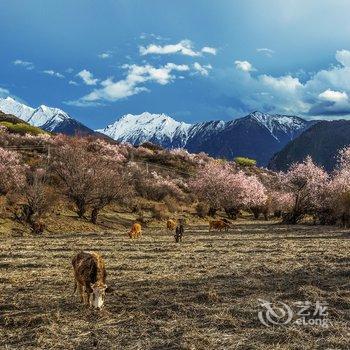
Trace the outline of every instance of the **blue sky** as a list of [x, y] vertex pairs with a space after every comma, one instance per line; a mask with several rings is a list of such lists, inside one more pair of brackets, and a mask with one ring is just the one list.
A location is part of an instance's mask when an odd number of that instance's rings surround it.
[[0, 0], [0, 97], [11, 95], [21, 99], [31, 106], [36, 107], [41, 104], [62, 108], [76, 118], [92, 128], [103, 127], [125, 113], [140, 113], [144, 111], [168, 114], [178, 120], [193, 122], [216, 119], [233, 119], [255, 110], [278, 113], [296, 114], [309, 118], [337, 118], [350, 116], [350, 22], [348, 18], [350, 2], [345, 0], [293, 0], [245, 0], [240, 1], [178, 0], [174, 1], [148, 0]]

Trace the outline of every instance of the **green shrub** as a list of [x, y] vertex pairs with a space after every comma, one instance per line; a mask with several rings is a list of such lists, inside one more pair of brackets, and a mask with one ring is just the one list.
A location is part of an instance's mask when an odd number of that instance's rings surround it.
[[237, 157], [233, 159], [237, 165], [244, 166], [255, 166], [256, 164], [256, 160], [245, 157]]
[[37, 135], [40, 134], [45, 133], [44, 131], [36, 127], [23, 123], [19, 123], [15, 124], [8, 122], [2, 121], [4, 122], [0, 122], [0, 126], [1, 125], [5, 126], [8, 130], [9, 132], [13, 133], [17, 133], [22, 135], [27, 134]]

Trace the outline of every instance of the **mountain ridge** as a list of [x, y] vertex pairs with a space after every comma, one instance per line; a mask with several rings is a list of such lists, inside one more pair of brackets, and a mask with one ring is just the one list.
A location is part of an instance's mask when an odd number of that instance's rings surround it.
[[294, 163], [303, 161], [309, 154], [313, 159], [315, 163], [325, 168], [326, 171], [331, 171], [336, 167], [337, 161], [336, 156], [339, 150], [349, 145], [350, 145], [350, 120], [336, 120], [332, 121], [321, 121], [307, 129], [278, 152], [272, 157], [268, 165], [271, 170], [280, 171], [286, 171], [290, 165]]
[[127, 142], [137, 145], [147, 141], [155, 143], [166, 148], [184, 147], [191, 152], [199, 152], [203, 151], [213, 156], [232, 159], [236, 156], [247, 156], [255, 158], [260, 165], [266, 165], [272, 156], [286, 144], [315, 122], [307, 121], [297, 116], [290, 116], [279, 114], [269, 114], [255, 111], [244, 117], [228, 121], [219, 120], [190, 124], [179, 122], [164, 114], [154, 114], [146, 112], [137, 115], [127, 114], [122, 116], [105, 128], [96, 130], [120, 142]]
[[19, 102], [10, 97], [0, 100], [0, 109], [5, 113], [14, 115], [34, 126], [50, 132], [63, 133], [69, 135], [93, 135], [108, 138], [120, 142], [128, 142], [135, 145], [139, 145], [145, 142], [151, 142], [165, 148], [184, 148], [193, 153], [205, 152], [214, 157], [232, 159], [238, 156], [243, 156], [256, 159], [259, 165], [266, 166], [273, 155], [279, 151], [289, 142], [298, 136], [317, 121], [308, 121], [296, 116], [291, 116], [279, 114], [271, 114], [255, 111], [243, 117], [226, 121], [220, 120], [208, 121], [192, 124], [178, 121], [163, 113], [158, 114], [146, 112], [137, 115], [125, 114], [103, 129], [93, 130], [73, 118], [66, 112], [58, 108], [49, 107], [42, 105], [35, 109]]
[[0, 99], [0, 110], [7, 114], [11, 114], [19, 118], [33, 126], [38, 127], [46, 131], [53, 132], [61, 132], [70, 135], [82, 134], [87, 135], [94, 135], [96, 132], [73, 118], [66, 112], [58, 108], [50, 107], [41, 104], [38, 108], [33, 108], [22, 103], [10, 97]]

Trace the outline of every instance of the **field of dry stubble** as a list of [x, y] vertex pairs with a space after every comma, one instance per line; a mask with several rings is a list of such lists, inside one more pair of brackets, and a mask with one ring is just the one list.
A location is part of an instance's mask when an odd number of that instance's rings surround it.
[[[206, 227], [188, 227], [182, 244], [174, 244], [173, 237], [162, 228], [145, 229], [143, 238], [135, 241], [129, 240], [124, 232], [100, 234], [65, 234], [34, 237], [1, 237], [0, 279], [1, 289], [0, 339], [1, 349], [194, 349], [349, 349], [350, 337], [350, 235], [348, 231], [329, 227], [298, 226], [294, 227], [253, 222], [238, 222], [228, 233], [208, 232]], [[78, 250], [94, 250], [103, 254], [107, 265], [108, 283], [115, 291], [107, 296], [105, 309], [99, 312], [92, 312], [78, 303], [78, 298], [72, 295], [73, 286], [71, 258]], [[319, 326], [303, 326], [292, 324], [270, 327], [261, 324], [257, 316], [260, 307], [258, 299], [282, 301], [290, 305], [297, 301], [327, 301], [331, 325], [327, 328]]]

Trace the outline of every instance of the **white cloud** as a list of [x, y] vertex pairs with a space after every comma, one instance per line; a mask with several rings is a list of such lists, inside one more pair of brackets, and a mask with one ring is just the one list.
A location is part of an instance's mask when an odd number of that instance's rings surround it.
[[98, 57], [102, 59], [106, 59], [111, 57], [111, 53], [107, 52], [105, 52], [98, 55]]
[[170, 44], [163, 46], [152, 44], [146, 47], [141, 46], [139, 49], [141, 55], [156, 54], [172, 54], [179, 53], [183, 55], [192, 56], [198, 56], [201, 54], [199, 53], [194, 51], [190, 40], [183, 40], [176, 44]]
[[263, 84], [277, 90], [292, 91], [302, 87], [302, 85], [299, 80], [299, 79], [290, 75], [283, 76], [279, 77], [274, 77], [267, 75], [259, 75], [258, 80]]
[[[237, 69], [231, 69], [229, 75], [227, 70], [221, 73], [222, 95], [231, 95], [231, 100], [236, 101], [236, 112], [245, 113], [252, 110], [261, 110], [267, 112], [293, 114], [308, 116], [313, 118], [330, 117], [337, 117], [346, 115], [350, 116], [350, 51], [346, 50], [338, 50], [335, 54], [335, 59], [338, 65], [332, 65], [326, 69], [322, 69], [312, 74], [305, 74], [299, 79], [299, 73], [274, 76], [266, 74], [256, 75], [251, 75], [252, 65], [246, 61], [235, 62]], [[218, 91], [221, 87], [217, 85]]]
[[344, 102], [348, 100], [348, 96], [346, 92], [335, 91], [328, 89], [318, 95], [319, 99], [325, 101], [337, 103], [338, 102]]
[[44, 70], [43, 73], [56, 77], [61, 79], [64, 78], [65, 78], [65, 76], [58, 72], [56, 72], [52, 70]]
[[204, 76], [208, 76], [209, 72], [212, 68], [212, 66], [210, 64], [206, 65], [201, 65], [200, 63], [196, 62], [193, 65], [194, 69], [202, 75]]
[[236, 69], [240, 70], [244, 72], [249, 72], [257, 70], [252, 66], [251, 62], [245, 61], [236, 60], [234, 63], [236, 67]]
[[99, 79], [93, 78], [93, 74], [89, 71], [85, 69], [81, 71], [76, 75], [76, 76], [80, 77], [86, 85], [96, 85]]
[[112, 78], [108, 78], [100, 83], [100, 87], [92, 91], [92, 92], [76, 101], [71, 101], [68, 103], [81, 106], [89, 105], [93, 102], [97, 102], [102, 100], [111, 101], [116, 101], [142, 92], [149, 91], [147, 87], [143, 85], [147, 82], [153, 82], [162, 85], [168, 84], [175, 80], [178, 77], [173, 73], [178, 72], [184, 72], [189, 71], [189, 67], [186, 65], [179, 65], [172, 63], [167, 63], [167, 64], [158, 68], [152, 66], [148, 64], [142, 66], [133, 64], [134, 65], [124, 65], [123, 68], [128, 70], [125, 79], [116, 81]]
[[70, 85], [74, 85], [75, 86], [80, 85], [78, 83], [72, 80], [71, 80], [67, 83]]
[[204, 53], [206, 53], [214, 55], [218, 54], [217, 53], [217, 49], [212, 47], [208, 47], [206, 46], [204, 47], [200, 50]]
[[335, 57], [337, 61], [341, 63], [344, 67], [350, 67], [350, 51], [348, 50], [342, 49], [344, 50], [340, 50], [336, 51], [336, 53]]
[[255, 50], [259, 53], [261, 53], [265, 55], [265, 56], [272, 57], [272, 56], [275, 52], [274, 50], [267, 48], [258, 48]]
[[25, 61], [20, 59], [16, 59], [13, 63], [14, 65], [21, 66], [28, 70], [33, 70], [35, 66], [34, 65], [33, 63], [29, 61]]
[[207, 53], [211, 54], [216, 55], [217, 49], [215, 48], [206, 46], [201, 49], [201, 51], [194, 51], [193, 45], [191, 41], [186, 39], [187, 40], [183, 40], [176, 44], [168, 44], [163, 46], [154, 44], [150, 44], [148, 47], [140, 46], [139, 51], [142, 56], [152, 54], [166, 55], [167, 54], [180, 54], [193, 57], [202, 55], [202, 53]]

